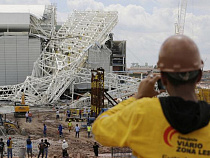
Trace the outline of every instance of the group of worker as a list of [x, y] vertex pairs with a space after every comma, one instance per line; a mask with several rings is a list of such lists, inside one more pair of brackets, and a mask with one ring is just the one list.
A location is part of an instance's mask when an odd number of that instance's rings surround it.
[[[46, 138], [45, 140], [41, 139], [41, 141], [38, 145], [39, 152], [38, 154], [38, 158], [41, 156], [43, 158], [43, 157], [47, 158], [48, 154], [48, 148], [50, 147], [50, 143], [49, 143]], [[28, 158], [31, 157], [31, 158], [33, 157], [32, 154], [32, 143], [31, 138], [29, 135], [26, 141], [26, 150], [28, 157]], [[7, 156], [8, 158], [13, 156], [12, 152], [13, 146], [13, 142], [10, 136], [6, 143], [7, 147]], [[62, 148], [62, 152], [63, 158], [67, 158], [68, 156], [67, 147], [68, 149], [68, 143], [64, 140], [63, 139]], [[2, 137], [0, 140], [0, 152], [1, 158], [3, 158], [3, 154], [5, 153], [3, 153], [5, 150], [5, 142], [4, 144]]]
[[[38, 154], [38, 158], [41, 156], [43, 158], [43, 157], [47, 158], [48, 156], [48, 148], [49, 148], [51, 144], [45, 139], [46, 140], [41, 139], [41, 141], [38, 145], [39, 152]], [[8, 158], [10, 157], [12, 158], [13, 156], [13, 142], [11, 138], [12, 137], [9, 137], [6, 143], [7, 149], [7, 156]], [[29, 135], [26, 141], [26, 151], [28, 158], [30, 157], [32, 158], [32, 141], [30, 136]], [[69, 155], [67, 150], [69, 146], [68, 145], [67, 141], [64, 139], [61, 146], [62, 150], [62, 154], [63, 158], [68, 158]], [[4, 144], [2, 137], [0, 140], [0, 154], [1, 158], [3, 158], [3, 156], [5, 149], [5, 142]], [[99, 145], [95, 142], [93, 146], [94, 152], [96, 157], [97, 155], [98, 157], [98, 151]]]
[[[8, 158], [9, 158], [9, 156], [12, 158], [12, 148], [13, 140], [12, 142], [11, 137], [9, 137], [6, 143], [7, 147], [7, 154]], [[3, 158], [3, 153], [5, 150], [5, 143], [3, 142], [3, 138], [1, 138], [0, 141], [0, 150], [1, 158]]]
[[32, 121], [32, 115], [31, 111], [28, 111], [28, 113], [27, 111], [25, 115], [26, 119], [26, 123], [27, 122], [31, 123]]
[[[44, 142], [42, 138], [41, 141], [38, 145], [39, 152], [38, 154], [38, 158], [39, 158], [41, 154], [42, 158], [45, 156], [45, 158], [47, 158], [48, 154], [48, 148], [50, 147], [50, 143], [49, 143], [46, 138]], [[13, 157], [13, 142], [10, 136], [6, 142], [7, 150], [7, 156], [8, 158]], [[30, 157], [32, 158], [32, 143], [31, 138], [29, 135], [26, 141], [26, 150], [28, 157], [28, 158]], [[2, 137], [0, 140], [0, 152], [1, 158], [3, 158], [3, 156], [5, 149], [5, 142], [4, 144]]]
[[[76, 124], [75, 127], [75, 138], [79, 138], [79, 136], [80, 128], [78, 124]], [[59, 136], [62, 137], [63, 135], [63, 126], [60, 124], [59, 123], [58, 130]], [[87, 132], [88, 136], [86, 137], [90, 138], [91, 129], [92, 129], [91, 125], [89, 124], [87, 124]], [[72, 129], [73, 127], [71, 120], [69, 120], [68, 123], [67, 127], [68, 125], [69, 134]], [[46, 136], [46, 126], [44, 123], [44, 136]]]
[[[42, 138], [41, 141], [38, 146], [39, 150], [38, 158], [39, 158], [41, 154], [42, 156], [42, 158], [43, 158], [45, 154], [45, 158], [47, 158], [48, 152], [48, 148], [50, 145], [49, 141], [48, 143], [46, 138], [44, 142]], [[32, 157], [32, 152], [31, 155]], [[29, 155], [28, 156], [29, 158]]]
[[[73, 127], [72, 122], [70, 118], [71, 114], [71, 111], [69, 110], [68, 109], [66, 113], [67, 119], [65, 120], [68, 120], [68, 124], [67, 124], [69, 132], [73, 129]], [[62, 124], [59, 124], [58, 129], [59, 137], [62, 137], [63, 135], [63, 128]], [[75, 137], [79, 138], [79, 136], [80, 128], [78, 124], [76, 124], [75, 129]], [[88, 138], [90, 138], [91, 128], [90, 124], [88, 122], [87, 124], [87, 128]], [[59, 114], [59, 110], [57, 108], [56, 113], [56, 120], [60, 118]], [[44, 123], [44, 128], [43, 132], [45, 137], [46, 137], [46, 126]], [[80, 109], [79, 114], [81, 119], [81, 113], [82, 113]]]

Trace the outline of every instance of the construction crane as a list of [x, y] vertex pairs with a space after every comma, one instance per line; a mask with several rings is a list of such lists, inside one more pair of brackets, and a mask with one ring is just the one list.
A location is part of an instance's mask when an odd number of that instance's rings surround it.
[[184, 32], [185, 19], [186, 15], [187, 4], [187, 0], [181, 0], [179, 5], [178, 14], [178, 20], [175, 24], [175, 34], [183, 34]]

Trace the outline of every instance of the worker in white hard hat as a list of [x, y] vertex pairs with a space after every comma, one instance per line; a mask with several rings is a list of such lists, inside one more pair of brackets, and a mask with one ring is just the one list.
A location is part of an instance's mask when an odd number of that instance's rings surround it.
[[[161, 46], [157, 65], [162, 75], [149, 75], [146, 79], [142, 80], [138, 88], [138, 92], [132, 97], [122, 102], [100, 115], [93, 124], [93, 132], [96, 140], [104, 146], [130, 147], [134, 155], [140, 158], [199, 158], [203, 158], [210, 155], [209, 145], [210, 147], [210, 127], [209, 123], [210, 109], [210, 105], [203, 101], [199, 101], [196, 96], [195, 90], [196, 84], [200, 81], [202, 74], [203, 62], [200, 57], [199, 50], [193, 40], [186, 36], [182, 35], [174, 35], [166, 39], [167, 40]], [[155, 97], [160, 93], [153, 87], [160, 78], [170, 96], [166, 97]]]
[[62, 147], [62, 151], [63, 157], [67, 157], [68, 155], [67, 148], [68, 150], [68, 144], [65, 139], [64, 141], [63, 139]]

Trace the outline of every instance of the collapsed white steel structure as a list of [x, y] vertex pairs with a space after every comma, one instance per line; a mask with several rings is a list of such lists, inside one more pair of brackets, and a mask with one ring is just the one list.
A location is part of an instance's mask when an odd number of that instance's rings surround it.
[[[36, 31], [39, 36], [45, 36], [46, 40], [46, 45], [39, 57], [34, 64], [32, 75], [27, 77], [23, 83], [15, 85], [0, 86], [0, 100], [6, 100], [19, 101], [24, 92], [26, 104], [33, 105], [42, 105], [55, 103], [69, 86], [73, 88], [75, 84], [87, 83], [91, 83], [91, 70], [84, 68], [88, 55], [88, 49], [95, 44], [103, 45], [109, 38], [109, 34], [116, 24], [118, 19], [117, 12], [109, 11], [74, 11], [68, 19], [56, 33], [55, 28], [56, 21], [55, 20], [55, 9], [52, 7], [47, 9], [50, 16], [50, 30], [44, 29], [40, 26], [43, 24], [43, 19], [38, 19], [31, 15], [31, 26], [34, 31]], [[105, 73], [105, 87], [110, 88], [108, 92], [113, 98], [117, 98], [125, 96], [132, 95], [136, 90], [140, 80], [126, 76], [109, 73]], [[85, 103], [85, 100], [89, 100], [89, 97], [82, 97], [79, 101], [74, 102], [74, 106], [82, 106], [81, 102]]]

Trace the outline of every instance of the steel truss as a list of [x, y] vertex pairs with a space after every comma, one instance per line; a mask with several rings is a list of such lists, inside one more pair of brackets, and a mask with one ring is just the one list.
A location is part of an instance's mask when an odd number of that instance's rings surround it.
[[[38, 59], [35, 61], [33, 70], [31, 76], [27, 76], [26, 80], [22, 84], [3, 86], [0, 87], [0, 100], [10, 100], [15, 101], [20, 100], [22, 93], [24, 93], [27, 104], [34, 105], [40, 105], [52, 103], [58, 100], [63, 93], [74, 81], [75, 84], [84, 83], [90, 83], [90, 71], [83, 68], [88, 56], [87, 50], [96, 43], [103, 45], [108, 38], [111, 31], [117, 23], [117, 12], [92, 11], [82, 12], [74, 11], [73, 13], [63, 25], [57, 33], [47, 32], [40, 27], [40, 21], [31, 16], [33, 27], [42, 32], [42, 35], [49, 36], [51, 40], [48, 43]], [[115, 88], [115, 91], [126, 91], [126, 87], [131, 84], [135, 83], [135, 80], [129, 77], [112, 74], [106, 74], [105, 84], [111, 89]]]
[[57, 23], [56, 20], [56, 11], [57, 9], [55, 5], [46, 5], [45, 8], [43, 16], [41, 19], [38, 19], [36, 16], [32, 15], [30, 17], [30, 33], [35, 34], [40, 34], [45, 36], [45, 38], [49, 38], [48, 39], [55, 35], [55, 27]]

